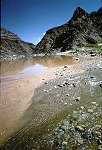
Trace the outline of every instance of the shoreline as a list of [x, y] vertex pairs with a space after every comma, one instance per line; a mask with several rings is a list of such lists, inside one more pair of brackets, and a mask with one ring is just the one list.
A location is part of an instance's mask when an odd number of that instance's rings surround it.
[[[35, 77], [38, 81], [37, 80], [35, 85], [34, 76], [30, 76], [30, 77], [29, 81], [27, 76], [25, 79], [22, 80], [21, 78], [21, 84], [20, 81], [19, 81], [12, 83], [12, 86], [15, 85], [15, 88], [13, 86], [13, 90], [15, 89], [15, 91], [18, 86], [19, 88], [18, 94], [21, 91], [22, 87], [27, 85], [29, 88], [25, 89], [27, 90], [27, 95], [24, 95], [26, 96], [21, 98], [19, 100], [19, 96], [18, 98], [14, 100], [16, 101], [15, 105], [11, 102], [13, 104], [10, 107], [8, 105], [6, 101], [5, 103], [6, 107], [4, 106], [2, 114], [5, 114], [2, 119], [8, 118], [8, 120], [2, 120], [2, 122], [6, 121], [5, 124], [7, 121], [7, 125], [5, 126], [8, 126], [8, 122], [9, 123], [10, 128], [9, 128], [5, 128], [3, 124], [2, 131], [4, 131], [0, 133], [4, 133], [2, 135], [2, 139], [1, 143], [3, 143], [3, 140], [6, 139], [15, 132], [26, 124], [29, 119], [29, 117], [27, 121], [27, 119], [22, 120], [25, 121], [21, 123], [21, 126], [19, 123], [19, 119], [22, 118], [25, 112], [30, 106], [32, 102], [32, 98], [34, 95], [34, 91], [45, 83], [49, 82], [49, 80], [54, 79], [56, 80], [57, 78], [67, 76], [67, 75], [69, 76], [75, 74], [83, 73], [86, 70], [81, 69], [80, 66], [74, 64], [67, 68], [62, 67], [52, 68], [45, 72], [38, 75], [37, 73], [35, 76]], [[8, 112], [6, 109], [8, 107], [9, 107], [9, 111], [9, 113], [11, 109], [14, 113], [12, 115], [14, 116], [9, 116], [5, 117], [6, 113], [5, 112]], [[18, 106], [21, 108], [20, 113], [19, 110], [16, 110], [16, 113], [15, 110]], [[12, 89], [11, 87], [9, 87], [8, 94], [9, 94]], [[10, 123], [8, 121], [9, 119], [10, 118], [15, 118], [12, 120], [10, 120]], [[24, 82], [27, 83], [23, 85]], [[12, 129], [11, 127], [12, 124], [13, 124]], [[19, 85], [22, 85], [20, 88]], [[16, 129], [15, 126], [15, 125], [17, 125]], [[25, 104], [24, 106], [24, 102], [25, 100]], [[14, 121], [15, 123], [14, 125], [13, 123]], [[14, 127], [14, 131], [12, 130]], [[7, 133], [8, 135], [8, 136], [6, 135]], [[23, 92], [24, 94], [24, 89]], [[15, 95], [13, 96], [16, 97]], [[21, 99], [22, 99], [22, 101], [20, 100]], [[28, 101], [29, 98], [29, 103]], [[15, 109], [14, 108], [15, 106]], [[7, 114], [8, 116], [8, 113]], [[16, 115], [17, 114], [19, 115]]]
[[[77, 51], [76, 49], [70, 50], [63, 52], [56, 52], [52, 53], [54, 52], [50, 53], [46, 53], [48, 54], [43, 53], [33, 54], [29, 56], [24, 55], [16, 56], [18, 55], [10, 56], [9, 56], [5, 58], [1, 58], [1, 63], [4, 62], [8, 62], [14, 60], [19, 60], [25, 58], [30, 58], [28, 57], [33, 58], [39, 57], [52, 56], [80, 56], [78, 57], [82, 56], [86, 57], [84, 56], [93, 57], [101, 57], [102, 55], [102, 50], [98, 51], [97, 52], [97, 47], [80, 47], [82, 48], [77, 48]], [[98, 50], [99, 48], [102, 49], [102, 46], [98, 46]]]
[[[1, 120], [0, 118], [1, 123], [0, 124], [1, 138], [0, 143], [1, 143], [11, 135], [19, 129], [20, 129], [22, 125], [21, 126], [20, 124], [18, 128], [19, 121], [19, 119], [23, 116], [25, 112], [30, 106], [32, 102], [32, 98], [34, 94], [35, 89], [40, 86], [45, 82], [47, 82], [52, 79], [57, 78], [58, 78], [58, 75], [56, 75], [56, 72], [59, 73], [63, 70], [63, 65], [62, 67], [50, 68], [47, 69], [47, 70], [40, 72], [42, 73], [37, 73], [34, 75], [29, 75], [24, 77], [20, 79], [8, 80], [3, 79], [1, 82], [1, 93], [0, 116]], [[70, 74], [74, 74], [78, 73], [76, 70], [77, 68], [80, 73], [80, 71], [84, 71], [78, 67], [74, 67], [74, 65], [70, 65], [72, 66], [68, 68]], [[23, 126], [26, 122], [28, 121], [24, 121]]]
[[[80, 86], [85, 85], [83, 84], [86, 80], [86, 76], [88, 79], [88, 84], [85, 84], [87, 88], [86, 88], [88, 93], [90, 94], [89, 85], [92, 87], [94, 79], [98, 76], [94, 77], [93, 76], [93, 72], [91, 75], [90, 68], [94, 68], [99, 67], [97, 68], [102, 68], [102, 60], [91, 60], [87, 61], [84, 61], [78, 64], [83, 68], [87, 70], [83, 73], [71, 75], [73, 74], [66, 74], [58, 78], [54, 79], [51, 80], [46, 83], [46, 82], [40, 86], [36, 88], [32, 101], [32, 103], [26, 112], [21, 120], [27, 117], [29, 121], [28, 121], [24, 127], [18, 132], [12, 136], [10, 138], [5, 144], [4, 146], [4, 150], [6, 148], [10, 149], [11, 147], [16, 148], [15, 146], [18, 145], [20, 146], [21, 150], [23, 149], [22, 144], [25, 144], [25, 147], [28, 146], [30, 147], [27, 149], [31, 149], [35, 144], [36, 149], [40, 149], [38, 147], [43, 145], [46, 146], [47, 138], [50, 138], [51, 135], [49, 135], [52, 129], [62, 120], [68, 115], [68, 111], [70, 114], [72, 110], [74, 114], [75, 112], [78, 107], [84, 109], [83, 106], [87, 108], [87, 107], [91, 107], [89, 105], [90, 102], [94, 102], [96, 98], [100, 97], [101, 95], [94, 97], [94, 95], [93, 94], [94, 101], [92, 98], [91, 101], [87, 99], [89, 101], [84, 101], [85, 97], [81, 98], [81, 100], [78, 98], [80, 94], [80, 90], [76, 90], [76, 88], [80, 89]], [[102, 89], [98, 86], [97, 88], [99, 88], [96, 90], [100, 91]], [[81, 81], [82, 79], [82, 83], [79, 87], [78, 85]], [[97, 85], [100, 83], [100, 79], [97, 83]], [[71, 94], [70, 96], [66, 94]], [[31, 119], [29, 120], [29, 115]], [[24, 140], [21, 139], [24, 137]], [[69, 92], [69, 93], [66, 92], [70, 91]], [[67, 67], [66, 70], [68, 69]], [[59, 73], [61, 76], [60, 72]], [[92, 82], [91, 84], [89, 83]]]

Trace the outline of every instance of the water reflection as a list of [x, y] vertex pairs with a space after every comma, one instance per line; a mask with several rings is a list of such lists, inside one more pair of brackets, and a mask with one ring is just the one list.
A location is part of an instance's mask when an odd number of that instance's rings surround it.
[[[5, 78], [11, 78], [9, 77], [14, 78], [21, 77], [23, 75], [33, 74], [44, 70], [47, 68], [60, 67], [58, 66], [70, 65], [75, 63], [75, 59], [73, 57], [67, 56], [52, 56], [47, 57], [42, 57], [28, 58], [27, 60], [27, 58], [13, 61], [7, 62], [1, 64], [1, 78], [7, 79]], [[14, 75], [16, 74], [17, 76]]]
[[19, 79], [25, 76], [26, 75], [37, 73], [47, 69], [47, 67], [43, 67], [45, 66], [38, 64], [34, 64], [36, 65], [29, 66], [20, 71], [19, 73], [15, 74], [11, 75], [13, 74], [9, 75], [1, 75], [1, 79], [6, 79], [6, 80], [11, 78], [12, 79]]
[[43, 70], [47, 67], [43, 67], [45, 66], [38, 64], [34, 64], [36, 65], [33, 65], [24, 69], [24, 70], [19, 73], [22, 73], [24, 74], [35, 73]]

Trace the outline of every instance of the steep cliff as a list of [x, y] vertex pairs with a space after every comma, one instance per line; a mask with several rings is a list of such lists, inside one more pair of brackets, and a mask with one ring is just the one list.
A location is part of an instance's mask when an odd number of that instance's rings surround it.
[[36, 48], [38, 52], [51, 53], [54, 51], [66, 51], [72, 49], [76, 49], [77, 47], [81, 47], [86, 45], [87, 44], [94, 44], [98, 42], [102, 42], [102, 7], [97, 11], [89, 14], [84, 10], [82, 8], [78, 7], [74, 12], [74, 13], [71, 19], [66, 23], [62, 25], [51, 29], [47, 31], [45, 35], [42, 39], [38, 44], [36, 47]]

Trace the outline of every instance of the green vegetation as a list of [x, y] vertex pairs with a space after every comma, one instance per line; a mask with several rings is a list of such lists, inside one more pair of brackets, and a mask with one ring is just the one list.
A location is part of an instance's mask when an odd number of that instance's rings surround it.
[[94, 44], [86, 44], [85, 47], [98, 47], [98, 43]]
[[101, 47], [97, 45], [102, 43], [102, 41], [100, 41], [94, 44], [90, 43], [89, 43], [84, 46], [87, 47], [93, 47], [91, 48], [96, 47]]
[[102, 46], [99, 46], [97, 45], [101, 43], [102, 43], [102, 42], [99, 43], [99, 42], [96, 44], [87, 44], [83, 47], [86, 49], [77, 49], [76, 52], [83, 53], [94, 53], [98, 54], [102, 53]]

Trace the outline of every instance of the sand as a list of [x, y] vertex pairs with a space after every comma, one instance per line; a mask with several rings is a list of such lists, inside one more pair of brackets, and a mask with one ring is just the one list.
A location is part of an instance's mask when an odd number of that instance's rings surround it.
[[[45, 70], [40, 72], [33, 75], [28, 75], [24, 76], [21, 78], [16, 79], [10, 78], [12, 79], [2, 79], [1, 82], [1, 89], [0, 114], [0, 132], [1, 136], [0, 139], [0, 143], [1, 143], [6, 139], [13, 133], [17, 131], [20, 127], [17, 126], [18, 123], [20, 118], [22, 117], [25, 112], [29, 107], [31, 104], [35, 89], [39, 86], [40, 86], [45, 82], [49, 81], [50, 79], [57, 78], [60, 76], [56, 74], [60, 73], [61, 76], [61, 73], [64, 67], [62, 65], [61, 67], [49, 68]], [[84, 70], [79, 67], [80, 66], [74, 65], [70, 65], [68, 71], [69, 75], [83, 72]]]

